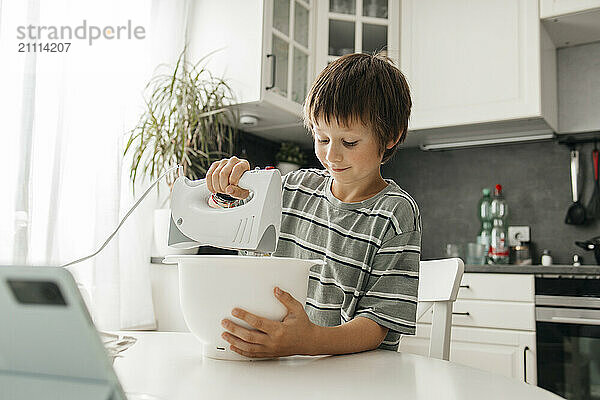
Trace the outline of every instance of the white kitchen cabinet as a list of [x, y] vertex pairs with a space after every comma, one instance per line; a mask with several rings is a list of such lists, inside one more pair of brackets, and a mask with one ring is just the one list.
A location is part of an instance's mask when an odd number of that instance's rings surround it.
[[[520, 329], [524, 330], [535, 331], [535, 307], [534, 303], [485, 300], [473, 300], [457, 299], [454, 304], [452, 322], [454, 326], [461, 326], [484, 327], [503, 329]], [[432, 313], [426, 313], [419, 321], [426, 323], [431, 323], [432, 317]]]
[[457, 298], [461, 300], [488, 300], [503, 301], [524, 302], [530, 304], [535, 302], [535, 281], [533, 275], [510, 274], [467, 273], [464, 273], [461, 282]]
[[570, 14], [585, 12], [589, 11], [595, 8], [600, 8], [600, 0], [540, 0], [540, 18], [542, 19]]
[[[453, 327], [450, 351], [450, 361], [520, 380], [537, 385], [536, 350], [536, 342], [535, 333], [512, 330], [507, 330], [476, 328]], [[427, 356], [428, 352], [431, 325], [418, 323], [416, 336], [403, 336], [398, 351]]]
[[463, 0], [403, 0], [401, 12], [401, 67], [411, 86], [413, 105], [409, 129], [417, 133], [408, 135], [408, 144], [418, 144], [448, 141], [466, 138], [504, 137], [528, 134], [550, 133], [557, 129], [556, 66], [555, 47], [539, 20], [538, 0], [482, 0], [474, 2]]
[[316, 56], [316, 68], [317, 74], [330, 62], [343, 55], [356, 52], [361, 53], [373, 53], [382, 50], [398, 64], [400, 57], [399, 45], [400, 41], [400, 0], [323, 0], [317, 2], [317, 29]]
[[[537, 380], [535, 323], [534, 276], [526, 274], [503, 274], [465, 273], [462, 278], [459, 292], [453, 308], [450, 360], [459, 363], [536, 384]], [[403, 336], [398, 350], [427, 356], [431, 329], [431, 314], [427, 313], [417, 322], [417, 331], [415, 336]]]
[[572, 46], [595, 42], [600, 40], [600, 0], [540, 0], [540, 17], [544, 26], [557, 48]]
[[288, 140], [309, 144], [311, 140], [301, 122], [302, 103], [314, 76], [314, 38], [315, 0], [231, 0], [225, 1], [193, 0], [190, 21], [188, 53], [191, 61], [196, 61], [212, 52], [207, 68], [215, 75], [226, 78], [237, 97], [236, 102], [241, 115], [257, 117], [256, 125], [240, 126], [244, 130], [277, 141]]

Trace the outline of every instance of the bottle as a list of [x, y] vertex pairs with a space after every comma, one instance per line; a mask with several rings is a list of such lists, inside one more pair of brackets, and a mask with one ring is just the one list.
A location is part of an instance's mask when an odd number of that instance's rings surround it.
[[541, 264], [544, 266], [551, 266], [552, 264], [552, 256], [550, 255], [550, 251], [546, 249], [544, 249], [543, 252], [541, 259]]
[[481, 225], [481, 229], [477, 238], [477, 243], [480, 244], [484, 244], [488, 248], [488, 252], [491, 244], [491, 232], [493, 227], [493, 223], [490, 221], [484, 221]]
[[508, 264], [509, 260], [509, 249], [507, 241], [508, 236], [507, 225], [508, 207], [503, 195], [501, 185], [496, 185], [494, 196], [490, 204], [490, 214], [493, 220], [490, 241], [489, 264]]
[[478, 217], [481, 222], [487, 221], [492, 222], [491, 211], [491, 207], [490, 209], [492, 199], [491, 195], [491, 190], [488, 188], [482, 188], [482, 196], [478, 204]]
[[[482, 197], [479, 201], [478, 206], [478, 217], [480, 221], [480, 229], [479, 233], [477, 237], [477, 243], [485, 245], [488, 253], [490, 248], [491, 242], [491, 231], [493, 226], [492, 224], [491, 211], [490, 207], [492, 199], [490, 195], [490, 189], [485, 187], [482, 191]], [[489, 262], [488, 261], [488, 255], [486, 255], [485, 263]]]

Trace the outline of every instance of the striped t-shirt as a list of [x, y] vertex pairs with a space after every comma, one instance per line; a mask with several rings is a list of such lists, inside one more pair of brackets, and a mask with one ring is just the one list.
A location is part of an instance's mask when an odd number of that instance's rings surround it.
[[358, 316], [366, 317], [389, 329], [388, 334], [379, 348], [397, 350], [401, 334], [415, 334], [415, 328], [421, 237], [421, 222], [418, 207], [415, 201], [393, 181], [387, 179], [388, 186], [371, 198], [357, 203], [344, 203], [332, 195], [331, 188], [333, 179], [326, 170], [304, 169], [283, 176], [283, 204], [280, 236], [275, 256], [309, 259], [322, 259], [326, 264], [312, 267], [309, 276], [306, 311], [312, 322], [321, 326], [336, 326], [349, 321]]

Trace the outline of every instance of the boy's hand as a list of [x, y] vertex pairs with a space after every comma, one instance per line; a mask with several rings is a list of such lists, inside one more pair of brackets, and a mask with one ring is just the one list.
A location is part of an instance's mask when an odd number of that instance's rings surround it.
[[249, 196], [249, 191], [241, 188], [237, 185], [243, 173], [250, 170], [250, 165], [248, 161], [234, 156], [228, 159], [224, 159], [212, 163], [206, 174], [206, 183], [209, 190], [213, 193], [223, 193], [239, 199], [244, 199]]
[[286, 292], [275, 287], [275, 297], [287, 308], [288, 312], [282, 322], [275, 321], [257, 316], [244, 310], [236, 308], [232, 311], [232, 315], [246, 322], [256, 330], [247, 329], [227, 319], [222, 320], [222, 326], [229, 331], [222, 334], [223, 339], [230, 343], [230, 349], [244, 356], [255, 358], [279, 357], [284, 356], [311, 353], [310, 346], [316, 330], [318, 326], [310, 322], [303, 305]]

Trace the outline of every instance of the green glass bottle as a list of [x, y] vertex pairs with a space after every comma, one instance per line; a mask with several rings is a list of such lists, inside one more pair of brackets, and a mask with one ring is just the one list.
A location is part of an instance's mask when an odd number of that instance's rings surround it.
[[492, 220], [491, 213], [491, 203], [492, 199], [489, 188], [482, 188], [482, 196], [478, 204], [478, 216], [480, 223], [480, 229], [479, 233], [477, 237], [477, 243], [485, 245], [487, 249], [488, 253], [484, 262], [488, 262], [489, 251], [491, 243]]

